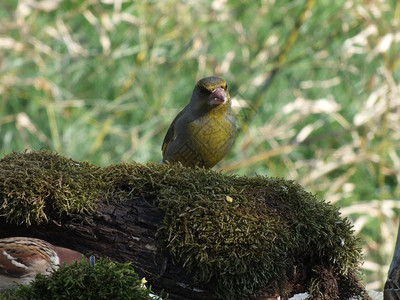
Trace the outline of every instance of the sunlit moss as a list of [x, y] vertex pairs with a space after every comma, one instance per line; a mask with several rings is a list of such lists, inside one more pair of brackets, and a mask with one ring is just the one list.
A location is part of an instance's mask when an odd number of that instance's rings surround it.
[[101, 191], [100, 168], [85, 162], [79, 162], [45, 151], [31, 152], [15, 152], [6, 156], [0, 160], [0, 213], [10, 222], [21, 224], [37, 224], [47, 220], [51, 215], [65, 213], [71, 211], [83, 212], [92, 210]]
[[[220, 299], [243, 299], [256, 294], [262, 287], [271, 287], [274, 291], [284, 293], [288, 282], [300, 274], [302, 278], [299, 283], [309, 287], [309, 292], [316, 294], [331, 293], [326, 288], [326, 278], [333, 278], [341, 297], [360, 296], [362, 292], [356, 276], [361, 259], [361, 254], [349, 222], [346, 218], [341, 218], [337, 208], [307, 192], [297, 183], [279, 178], [269, 178], [261, 176], [249, 177], [226, 175], [210, 170], [185, 168], [179, 165], [122, 163], [100, 168], [84, 163], [79, 163], [45, 151], [34, 153], [13, 153], [0, 161], [0, 168], [8, 171], [8, 178], [22, 177], [24, 184], [19, 184], [17, 179], [6, 193], [1, 194], [2, 212], [11, 221], [24, 222], [19, 208], [30, 216], [25, 216], [26, 220], [37, 220], [55, 218], [61, 213], [71, 210], [88, 211], [94, 207], [95, 201], [106, 197], [122, 201], [136, 197], [145, 197], [164, 210], [164, 218], [158, 232], [159, 247], [170, 252], [174, 260], [189, 270], [197, 284], [211, 288]], [[50, 189], [46, 182], [58, 183]], [[6, 179], [2, 177], [0, 184], [5, 186]], [[18, 200], [17, 204], [9, 205], [14, 198]], [[40, 199], [31, 203], [30, 198]], [[30, 213], [27, 208], [38, 211]], [[41, 175], [35, 179], [36, 172]], [[44, 192], [48, 187], [50, 192]]]

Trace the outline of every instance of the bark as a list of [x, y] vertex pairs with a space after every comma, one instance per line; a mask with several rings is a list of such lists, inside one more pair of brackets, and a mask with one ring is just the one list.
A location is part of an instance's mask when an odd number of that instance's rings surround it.
[[48, 223], [26, 227], [7, 223], [4, 218], [0, 218], [0, 237], [25, 236], [40, 238], [57, 245], [73, 249], [88, 255], [93, 254], [97, 257], [107, 257], [114, 261], [123, 262], [130, 261], [136, 272], [150, 283], [154, 291], [163, 290], [168, 293], [171, 299], [214, 299], [210, 291], [193, 284], [192, 277], [181, 267], [174, 264], [168, 254], [158, 252], [156, 242], [156, 232], [162, 221], [163, 217], [162, 211], [154, 205], [149, 199], [137, 198], [132, 200], [121, 202], [111, 200], [98, 203], [96, 211], [92, 214], [72, 214], [61, 217], [61, 221], [50, 220]]
[[384, 287], [384, 300], [400, 300], [400, 224], [399, 226], [396, 244], [393, 257], [388, 273], [388, 277]]

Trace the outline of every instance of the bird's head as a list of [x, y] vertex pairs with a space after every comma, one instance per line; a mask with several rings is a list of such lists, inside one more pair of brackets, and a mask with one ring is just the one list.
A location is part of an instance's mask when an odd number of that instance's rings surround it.
[[202, 79], [198, 81], [193, 91], [191, 99], [191, 103], [192, 107], [199, 111], [206, 112], [218, 106], [223, 105], [228, 105], [229, 107], [230, 101], [230, 96], [229, 96], [227, 84], [224, 79], [215, 76], [211, 76]]

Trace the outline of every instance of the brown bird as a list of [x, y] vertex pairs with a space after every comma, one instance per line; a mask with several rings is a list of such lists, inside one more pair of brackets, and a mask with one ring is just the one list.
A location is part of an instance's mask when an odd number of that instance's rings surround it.
[[0, 239], [0, 292], [17, 284], [27, 284], [34, 279], [37, 273], [45, 274], [49, 274], [54, 270], [64, 263], [69, 264], [81, 260], [82, 254], [73, 250], [61, 247], [55, 246], [43, 240], [34, 238], [22, 237], [12, 237]]
[[235, 136], [236, 126], [235, 119], [232, 113], [231, 106], [231, 100], [229, 94], [227, 85], [224, 79], [212, 76], [204, 78], [198, 81], [192, 93], [189, 104], [177, 115], [171, 124], [164, 139], [162, 147], [163, 159], [163, 163], [173, 163], [180, 162], [183, 166], [190, 167], [196, 166], [210, 168], [216, 164], [227, 154], [231, 147]]

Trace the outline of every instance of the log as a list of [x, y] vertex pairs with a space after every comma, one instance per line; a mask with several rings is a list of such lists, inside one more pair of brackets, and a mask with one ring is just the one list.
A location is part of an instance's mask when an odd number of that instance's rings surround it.
[[94, 255], [98, 257], [106, 257], [119, 262], [131, 262], [139, 276], [144, 277], [151, 283], [153, 290], [158, 291], [165, 290], [169, 294], [171, 299], [189, 299], [198, 300], [215, 299], [211, 291], [194, 285], [192, 276], [181, 266], [173, 264], [170, 256], [157, 250], [157, 241], [156, 236], [157, 230], [163, 218], [163, 211], [144, 198], [136, 198], [122, 202], [111, 199], [98, 202], [96, 210], [91, 214], [84, 214], [72, 213], [64, 216], [58, 220], [52, 220], [46, 224], [26, 226], [17, 226], [7, 222], [4, 218], [0, 218], [0, 238], [15, 236], [23, 236], [40, 238], [56, 245], [73, 249], [88, 255]]
[[337, 208], [316, 198], [296, 183], [282, 179], [257, 176], [250, 178], [224, 174], [204, 169], [189, 169], [178, 165], [140, 164], [119, 164], [101, 168], [83, 162], [79, 162], [45, 151], [10, 154], [0, 161], [0, 237], [23, 236], [40, 238], [54, 244], [99, 257], [106, 257], [119, 262], [130, 262], [139, 276], [145, 277], [155, 291], [166, 291], [171, 299], [268, 299], [277, 298], [286, 299], [295, 293], [308, 291], [315, 299], [344, 299], [356, 296], [369, 299], [356, 274], [361, 260], [361, 252], [353, 235], [349, 220], [341, 218]]

